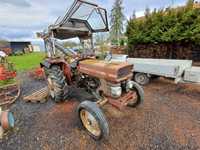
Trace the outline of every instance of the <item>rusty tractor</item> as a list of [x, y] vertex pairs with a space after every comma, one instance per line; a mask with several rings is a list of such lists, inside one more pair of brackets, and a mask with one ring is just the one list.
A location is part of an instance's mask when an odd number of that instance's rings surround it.
[[[79, 88], [83, 88], [94, 97], [94, 99], [80, 103], [77, 109], [78, 115], [83, 126], [86, 130], [94, 139], [99, 140], [103, 138], [107, 138], [109, 134], [109, 127], [106, 118], [101, 109], [104, 105], [108, 103], [120, 110], [128, 106], [132, 107], [136, 107], [141, 104], [144, 98], [144, 93], [142, 88], [136, 83], [132, 81], [132, 72], [133, 66], [126, 63], [113, 63], [109, 61], [98, 60], [95, 58], [92, 34], [99, 32], [105, 32], [109, 31], [108, 26], [107, 13], [105, 9], [95, 4], [80, 0], [76, 0], [64, 17], [58, 19], [55, 24], [49, 26], [47, 30], [38, 34], [39, 37], [43, 38], [46, 47], [46, 51], [48, 55], [45, 61], [41, 63], [41, 67], [44, 68], [48, 84], [50, 95], [55, 102], [61, 102], [67, 99], [70, 85], [75, 85]], [[58, 43], [57, 39], [62, 40], [71, 38], [78, 37], [83, 45], [84, 50], [90, 51], [90, 54], [79, 54], [70, 49], [65, 48], [60, 44]], [[91, 49], [85, 47], [85, 41], [90, 41]]]

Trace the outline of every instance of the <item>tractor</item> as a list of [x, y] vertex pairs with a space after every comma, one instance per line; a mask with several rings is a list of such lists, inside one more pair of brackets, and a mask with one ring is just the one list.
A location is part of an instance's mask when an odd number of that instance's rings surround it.
[[[143, 102], [144, 96], [144, 91], [138, 84], [132, 81], [133, 71], [133, 66], [126, 63], [114, 63], [108, 60], [98, 60], [95, 56], [93, 41], [93, 33], [104, 32], [109, 31], [108, 24], [107, 13], [106, 9], [100, 7], [96, 4], [80, 0], [75, 0], [71, 7], [67, 12], [63, 18], [59, 17], [55, 23], [49, 26], [47, 30], [36, 34], [43, 39], [46, 47], [47, 58], [41, 63], [41, 67], [44, 69], [49, 89], [49, 94], [54, 101], [58, 103], [66, 100], [70, 92], [70, 86], [75, 86], [78, 88], [83, 88], [94, 97], [94, 99], [81, 102], [77, 108], [78, 116], [83, 127], [89, 134], [92, 137], [97, 140], [100, 140], [109, 136], [109, 127], [105, 116], [101, 109], [105, 104], [109, 104], [121, 110], [127, 107], [136, 107]], [[59, 43], [58, 39], [63, 40], [68, 39], [77, 37], [79, 38], [83, 48], [83, 52], [81, 54], [76, 52], [71, 49], [65, 48]], [[90, 48], [86, 47], [86, 42], [90, 44]]]

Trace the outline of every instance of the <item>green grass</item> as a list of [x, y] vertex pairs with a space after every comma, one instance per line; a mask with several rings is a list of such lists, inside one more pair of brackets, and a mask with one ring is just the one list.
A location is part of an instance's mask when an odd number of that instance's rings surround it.
[[9, 79], [11, 80], [0, 81], [0, 87], [7, 85], [13, 84], [17, 81], [14, 79]]
[[13, 63], [15, 67], [16, 70], [20, 72], [25, 71], [26, 71], [39, 67], [40, 61], [41, 63], [45, 56], [45, 53], [38, 52], [36, 53], [32, 53], [26, 54], [19, 56], [9, 56], [8, 61], [9, 59], [9, 62]]

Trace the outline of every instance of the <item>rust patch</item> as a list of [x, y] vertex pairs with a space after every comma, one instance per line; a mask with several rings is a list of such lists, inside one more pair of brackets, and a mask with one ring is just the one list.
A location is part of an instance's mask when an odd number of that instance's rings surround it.
[[111, 98], [108, 98], [109, 103], [115, 107], [121, 110], [126, 106], [127, 106], [128, 101], [132, 100], [130, 99], [135, 99], [137, 97], [135, 92], [131, 92], [133, 91], [129, 92], [123, 95], [119, 98], [118, 99], [114, 99], [110, 97]]

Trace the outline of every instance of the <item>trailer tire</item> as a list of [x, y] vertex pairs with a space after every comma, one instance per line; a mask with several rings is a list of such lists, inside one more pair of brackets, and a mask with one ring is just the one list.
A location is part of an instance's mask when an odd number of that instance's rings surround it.
[[77, 110], [78, 112], [78, 116], [82, 125], [86, 130], [90, 136], [96, 140], [100, 140], [109, 136], [109, 128], [108, 123], [105, 116], [99, 107], [95, 102], [88, 101], [84, 101], [79, 105]]
[[59, 66], [55, 65], [52, 66], [52, 67], [48, 69], [49, 68], [45, 68], [45, 73], [47, 77], [47, 80], [49, 89], [49, 93], [53, 101], [55, 101], [57, 103], [64, 101], [65, 90], [64, 90], [67, 85], [64, 74], [63, 73], [63, 72]]
[[138, 84], [143, 85], [147, 85], [150, 81], [150, 79], [147, 74], [143, 73], [137, 73], [134, 75], [134, 79]]
[[137, 99], [133, 101], [135, 102], [131, 103], [127, 103], [129, 104], [126, 106], [132, 107], [136, 107], [142, 103], [143, 103], [144, 99], [144, 92], [143, 88], [138, 84], [139, 83], [133, 82], [133, 86], [132, 90], [134, 90], [135, 91], [137, 95]]
[[160, 76], [155, 75], [151, 75], [151, 79], [156, 80], [160, 78]]

